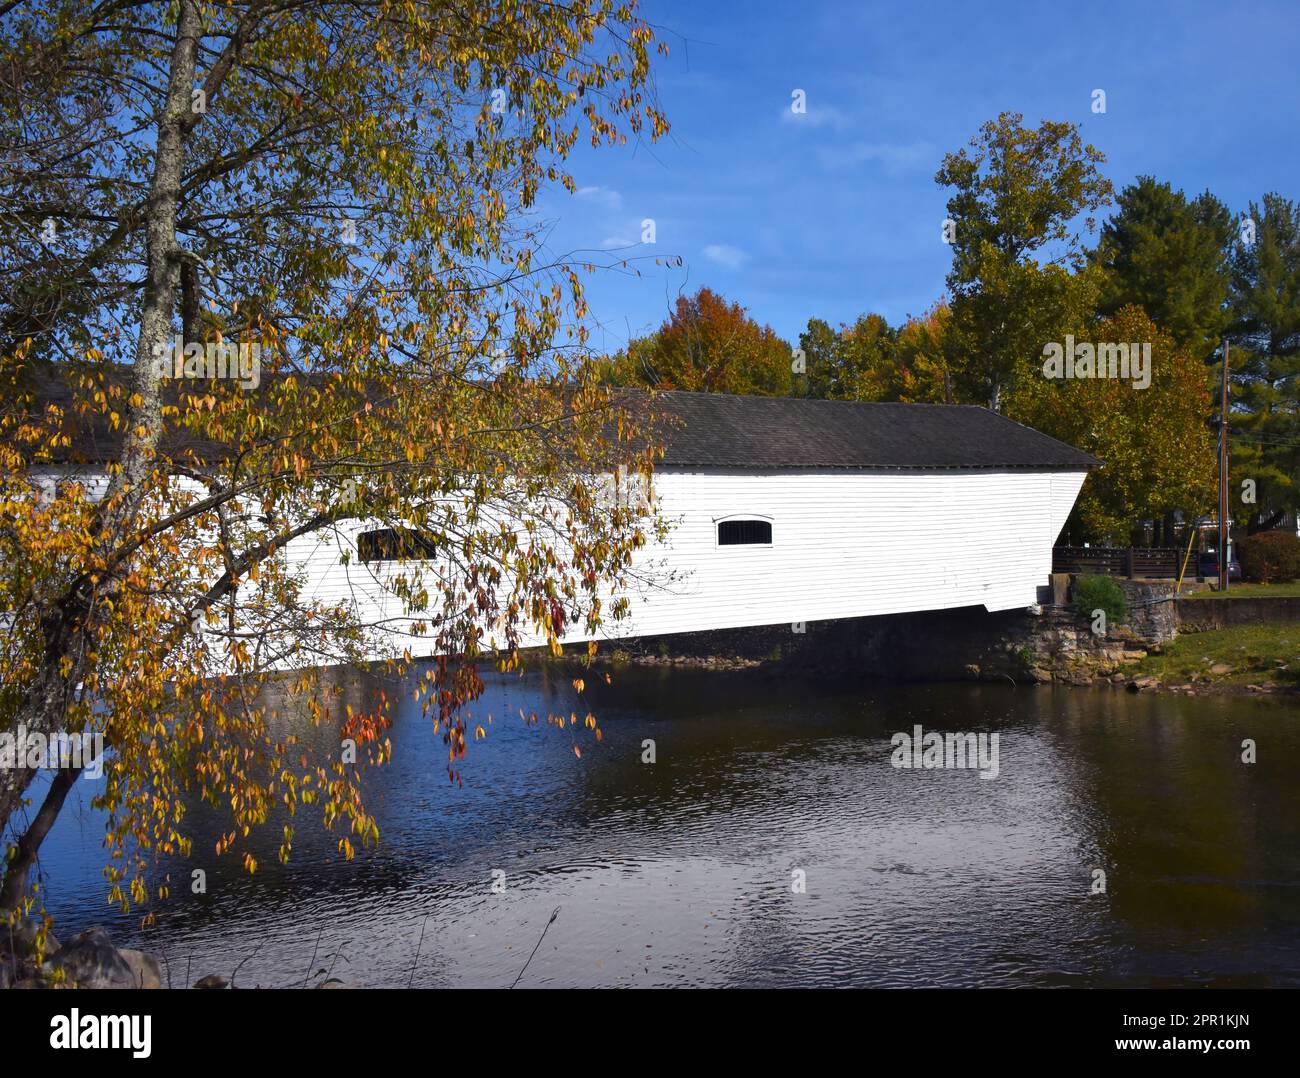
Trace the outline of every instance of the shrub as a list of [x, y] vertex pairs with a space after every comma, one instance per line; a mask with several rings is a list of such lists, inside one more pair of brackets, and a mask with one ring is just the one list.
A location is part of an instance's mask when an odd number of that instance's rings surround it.
[[1250, 581], [1264, 583], [1287, 582], [1300, 578], [1300, 538], [1288, 531], [1273, 530], [1256, 534], [1240, 541], [1238, 545], [1238, 552], [1244, 578]]
[[1094, 611], [1099, 609], [1105, 612], [1107, 626], [1122, 624], [1127, 612], [1127, 604], [1125, 594], [1119, 584], [1109, 576], [1085, 574], [1076, 579], [1073, 590], [1073, 608], [1080, 616], [1090, 620], [1094, 617]]

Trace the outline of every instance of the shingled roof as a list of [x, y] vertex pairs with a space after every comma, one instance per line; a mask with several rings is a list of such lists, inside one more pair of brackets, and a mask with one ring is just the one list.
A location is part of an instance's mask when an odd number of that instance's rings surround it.
[[655, 435], [667, 447], [661, 464], [682, 467], [758, 469], [781, 468], [832, 468], [882, 470], [913, 469], [1020, 469], [1084, 471], [1102, 464], [1097, 458], [985, 408], [973, 406], [861, 402], [664, 391], [653, 394], [651, 411], [666, 419]]
[[[68, 369], [62, 365], [34, 364], [25, 371], [25, 388], [32, 392], [37, 414], [49, 405], [57, 405], [64, 414], [63, 429], [69, 440], [68, 444], [55, 447], [50, 455], [54, 463], [98, 463], [120, 459], [125, 431], [111, 426], [107, 415], [100, 411], [81, 414], [75, 406], [80, 396], [73, 391]], [[186, 431], [170, 429], [164, 436], [163, 449], [172, 459], [198, 462], [218, 459], [225, 450], [219, 443], [194, 437]], [[105, 368], [109, 381], [124, 389], [129, 385], [127, 368]], [[169, 382], [164, 385], [164, 402], [173, 403], [179, 383]], [[5, 400], [1, 406], [8, 408], [11, 402]]]
[[[666, 448], [660, 466], [692, 468], [779, 469], [938, 470], [965, 469], [1085, 471], [1103, 462], [1080, 450], [979, 406], [857, 402], [675, 391], [613, 390], [627, 411], [651, 417], [651, 439]], [[110, 428], [102, 415], [78, 416], [71, 409], [72, 397], [63, 371], [36, 370], [33, 387], [41, 404], [58, 403], [67, 410], [72, 444], [55, 455], [58, 460], [99, 461], [116, 458], [121, 450], [121, 432]], [[173, 456], [216, 460], [223, 448], [176, 431], [168, 436], [166, 448]]]

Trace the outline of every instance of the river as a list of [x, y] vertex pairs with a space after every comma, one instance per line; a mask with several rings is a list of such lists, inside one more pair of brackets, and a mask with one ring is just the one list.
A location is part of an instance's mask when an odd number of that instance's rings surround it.
[[[568, 675], [534, 667], [521, 676], [495, 676], [471, 712], [489, 731], [462, 763], [463, 788], [448, 782], [445, 749], [412, 702], [396, 717], [394, 762], [366, 779], [383, 840], [346, 863], [323, 831], [302, 825], [291, 862], [277, 863], [278, 825], [266, 831], [253, 877], [232, 858], [211, 857], [216, 825], [195, 813], [196, 864], [207, 871], [206, 895], [176, 885], [150, 929], [104, 905], [102, 822], [89, 803], [96, 786], [81, 780], [43, 853], [43, 884], [61, 936], [94, 922], [108, 926], [116, 941], [165, 955], [173, 985], [238, 968], [239, 985], [293, 985], [331, 975], [363, 986], [508, 986], [521, 974], [523, 986], [1300, 986], [1300, 705], [1276, 700], [1135, 695], [1114, 690], [953, 684], [822, 683], [700, 670], [623, 668], [610, 683], [589, 674], [581, 700]], [[999, 734], [999, 775], [987, 780], [971, 769], [901, 769], [891, 765], [893, 733], [923, 729]], [[517, 711], [587, 711], [599, 714], [602, 734], [521, 723]], [[1242, 763], [1242, 739], [1256, 742], [1257, 763]], [[643, 763], [646, 739], [654, 741], [655, 763]]]

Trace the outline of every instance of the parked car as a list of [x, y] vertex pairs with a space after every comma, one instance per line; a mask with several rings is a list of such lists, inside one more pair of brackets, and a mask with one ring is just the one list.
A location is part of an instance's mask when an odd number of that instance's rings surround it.
[[[1198, 560], [1198, 575], [1204, 578], [1217, 580], [1220, 572], [1219, 554], [1212, 550], [1201, 553]], [[1241, 566], [1236, 556], [1233, 552], [1229, 557], [1228, 570], [1229, 580], [1241, 580]]]

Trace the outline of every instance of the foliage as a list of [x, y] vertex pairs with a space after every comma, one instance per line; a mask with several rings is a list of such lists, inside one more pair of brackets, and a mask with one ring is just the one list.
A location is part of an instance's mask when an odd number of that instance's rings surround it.
[[[100, 732], [110, 748], [104, 792], [112, 899], [124, 907], [145, 901], [144, 857], [192, 852], [186, 807], [199, 800], [225, 812], [228, 829], [215, 849], [257, 867], [243, 840], [273, 809], [318, 811], [345, 857], [379, 831], [362, 798], [358, 771], [334, 750], [311, 754], [262, 692], [274, 670], [350, 662], [384, 645], [402, 669], [411, 636], [438, 657], [420, 697], [446, 744], [450, 778], [466, 745], [459, 707], [480, 691], [479, 661], [512, 665], [527, 633], [554, 646], [569, 626], [593, 628], [622, 611], [608, 602], [652, 520], [644, 503], [603, 505], [595, 477], [616, 464], [645, 474], [652, 460], [636, 416], [614, 416], [586, 361], [581, 267], [537, 258], [543, 240], [525, 216], [543, 183], [575, 188], [562, 163], [579, 138], [602, 147], [667, 129], [649, 86], [652, 33], [630, 4], [585, 0], [559, 6], [527, 0], [453, 7], [401, 0], [365, 5], [324, 0], [207, 4], [192, 0], [111, 5], [51, 0], [0, 6], [0, 210], [15, 225], [0, 232], [0, 608], [0, 730]], [[387, 581], [394, 617], [366, 624], [348, 599], [307, 595], [287, 556], [366, 521], [431, 534], [441, 555]], [[0, 830], [14, 842], [0, 906], [20, 899], [40, 843], [69, 789], [65, 768], [30, 820], [21, 806], [36, 772], [18, 767], [0, 776]], [[343, 713], [311, 672], [278, 685], [290, 711], [358, 743], [361, 764], [386, 761], [389, 699]], [[158, 365], [179, 329], [183, 342], [261, 345], [258, 384], [165, 375]], [[90, 460], [77, 460], [73, 432], [93, 432], [112, 457], [106, 490]], [[294, 828], [286, 826], [279, 856], [289, 857]]]
[[1257, 231], [1254, 243], [1239, 242], [1233, 250], [1232, 264], [1233, 347], [1230, 368], [1234, 397], [1230, 421], [1231, 471], [1234, 477], [1254, 479], [1257, 503], [1241, 506], [1253, 528], [1272, 528], [1287, 514], [1300, 510], [1300, 205], [1270, 193], [1259, 203], [1252, 202], [1247, 215]]
[[632, 340], [627, 351], [607, 361], [601, 374], [606, 383], [693, 391], [784, 396], [791, 394], [792, 348], [768, 326], [761, 326], [748, 316], [744, 308], [706, 287], [690, 297], [679, 296], [672, 314], [652, 336]]
[[843, 325], [837, 333], [821, 320], [812, 319], [800, 337], [800, 347], [804, 350], [807, 378], [805, 395], [823, 399], [878, 401], [889, 398], [891, 374], [895, 363], [896, 334], [882, 316], [874, 314], [863, 314], [851, 325]]
[[947, 353], [950, 312], [946, 305], [938, 304], [923, 316], [909, 319], [895, 331], [881, 315], [867, 313], [836, 331], [819, 318], [810, 320], [799, 341], [806, 360], [806, 378], [803, 384], [804, 395], [824, 399], [942, 403], [950, 399]]
[[943, 303], [938, 303], [922, 316], [909, 318], [897, 332], [894, 363], [888, 399], [918, 403], [975, 403], [956, 400], [950, 374], [952, 358], [951, 308]]
[[1151, 343], [1151, 380], [1147, 389], [1136, 388], [1131, 380], [1104, 378], [1049, 379], [1041, 374], [1022, 381], [1007, 402], [1007, 416], [1093, 454], [1103, 462], [1087, 479], [1071, 516], [1070, 533], [1094, 541], [1126, 543], [1135, 521], [1158, 518], [1176, 508], [1204, 511], [1212, 504], [1216, 472], [1213, 436], [1207, 424], [1213, 407], [1205, 366], [1175, 346], [1170, 337], [1139, 309], [1130, 306], [1086, 332], [1087, 339], [1100, 342]]
[[1072, 604], [1075, 613], [1084, 618], [1091, 620], [1096, 610], [1104, 610], [1108, 626], [1122, 624], [1127, 614], [1127, 602], [1125, 594], [1119, 584], [1109, 576], [1089, 574], [1082, 574], [1074, 580]]
[[945, 156], [935, 180], [955, 189], [946, 206], [954, 226], [952, 266], [947, 278], [957, 354], [966, 357], [963, 390], [998, 411], [1004, 389], [1012, 388], [1023, 375], [1026, 358], [1038, 355], [1045, 342], [1059, 339], [1060, 328], [1076, 322], [1081, 310], [1092, 309], [1091, 298], [1073, 295], [1090, 277], [1076, 272], [1084, 262], [1073, 223], [1079, 214], [1095, 210], [1110, 200], [1112, 187], [1097, 169], [1105, 159], [1101, 152], [1081, 141], [1075, 124], [1045, 121], [1037, 128], [1025, 128], [1021, 114], [1003, 112], [996, 120], [985, 123], [967, 148]]
[[1170, 334], [1175, 344], [1203, 361], [1215, 351], [1227, 322], [1226, 302], [1228, 295], [1227, 255], [1234, 233], [1229, 210], [1209, 191], [1189, 201], [1182, 192], [1145, 175], [1118, 193], [1116, 213], [1104, 224], [1093, 260], [1104, 271], [1099, 313], [1109, 316], [1130, 305], [1139, 305], [1156, 324]]
[[1243, 577], [1247, 580], [1260, 583], [1283, 583], [1300, 579], [1300, 538], [1293, 531], [1273, 530], [1257, 533], [1239, 541], [1236, 548], [1241, 565]]

